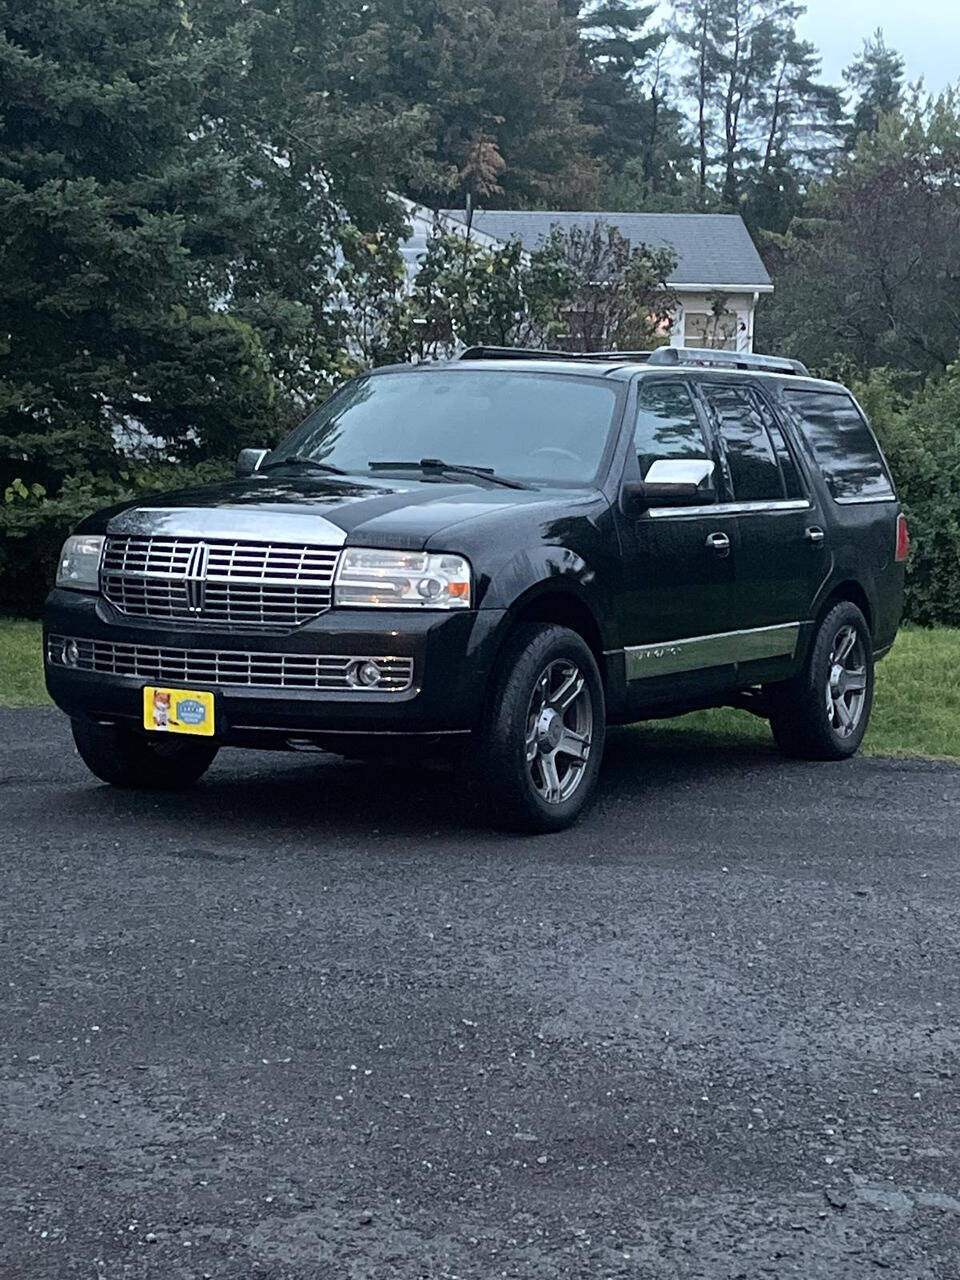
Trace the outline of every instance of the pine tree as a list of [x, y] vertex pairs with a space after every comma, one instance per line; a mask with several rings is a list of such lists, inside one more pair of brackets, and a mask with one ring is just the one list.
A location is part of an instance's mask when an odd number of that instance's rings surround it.
[[751, 207], [776, 224], [789, 219], [791, 208], [811, 175], [824, 168], [835, 153], [840, 109], [839, 92], [818, 82], [819, 61], [811, 45], [798, 39], [795, 26], [804, 8], [791, 0], [678, 0], [675, 36], [686, 54], [683, 86], [696, 104], [697, 198], [702, 207], [716, 198], [726, 208]]
[[145, 482], [144, 466], [171, 484], [187, 480], [162, 468], [222, 464], [243, 444], [270, 440], [350, 363], [352, 295], [402, 270], [395, 244], [403, 222], [385, 189], [421, 162], [424, 112], [399, 110], [368, 89], [363, 104], [337, 90], [352, 83], [351, 59], [377, 48], [366, 6], [346, 0], [234, 4], [227, 0], [32, 0], [0, 0], [0, 323], [0, 558], [6, 571], [42, 584], [52, 541], [80, 514]]
[[621, 171], [627, 163], [640, 155], [645, 127], [645, 105], [636, 84], [639, 72], [663, 44], [666, 33], [644, 31], [657, 6], [635, 3], [630, 0], [599, 0], [587, 5], [581, 17], [581, 47], [586, 66], [582, 89], [584, 100], [584, 119], [596, 130], [594, 149], [615, 172]]
[[720, 138], [719, 163], [722, 171], [721, 194], [725, 206], [736, 207], [742, 188], [742, 173], [757, 159], [756, 109], [776, 71], [779, 51], [789, 39], [801, 6], [781, 0], [718, 0], [714, 14], [719, 96]]
[[860, 55], [843, 72], [844, 79], [855, 96], [855, 106], [847, 140], [848, 148], [852, 150], [862, 134], [876, 134], [881, 116], [899, 109], [903, 101], [904, 75], [904, 61], [900, 54], [886, 46], [882, 28], [877, 28], [872, 37], [865, 41]]
[[479, 0], [467, 6], [460, 0], [370, 0], [372, 30], [378, 34], [382, 60], [377, 92], [401, 110], [420, 104], [428, 116], [432, 163], [407, 185], [410, 194], [430, 205], [462, 203], [474, 184], [477, 144], [482, 140], [488, 157], [495, 153], [504, 162], [495, 179], [502, 192], [490, 191], [484, 202], [513, 206], [562, 199], [562, 193], [583, 194], [599, 188], [599, 169], [588, 150], [589, 131], [581, 119], [580, 58], [576, 17], [568, 0]]
[[602, 163], [607, 177], [607, 191], [620, 193], [603, 203], [646, 208], [676, 191], [678, 174], [686, 165], [689, 151], [682, 138], [680, 112], [668, 102], [669, 87], [662, 60], [668, 35], [666, 29], [648, 28], [657, 6], [632, 0], [591, 0], [580, 15], [581, 49], [585, 67], [581, 79], [584, 119], [593, 130], [592, 150]]
[[171, 450], [197, 459], [265, 419], [273, 393], [259, 334], [221, 308], [197, 266], [200, 252], [216, 257], [226, 239], [247, 235], [262, 213], [255, 190], [238, 200], [238, 173], [217, 146], [214, 122], [224, 85], [242, 74], [246, 45], [243, 18], [215, 37], [194, 31], [186, 5], [145, 0], [115, 0], [111, 5], [78, 5], [67, 0], [38, 0], [29, 6], [3, 4], [0, 44], [0, 92], [5, 108], [0, 134], [0, 331], [8, 337], [0, 374], [0, 489], [16, 478], [54, 494], [74, 472], [117, 473], [125, 449], [169, 440]]
[[760, 157], [745, 183], [743, 211], [749, 226], [785, 233], [793, 216], [801, 210], [807, 184], [828, 174], [837, 158], [843, 127], [843, 108], [839, 89], [819, 82], [820, 59], [814, 46], [788, 33], [779, 49], [777, 65], [771, 78], [758, 94], [754, 108]]
[[719, 0], [675, 0], [672, 35], [685, 53], [686, 68], [681, 79], [681, 86], [692, 99], [696, 108], [695, 141], [696, 165], [696, 202], [702, 207], [707, 201], [708, 175], [716, 125], [714, 111], [721, 64], [720, 39], [723, 33], [718, 26]]

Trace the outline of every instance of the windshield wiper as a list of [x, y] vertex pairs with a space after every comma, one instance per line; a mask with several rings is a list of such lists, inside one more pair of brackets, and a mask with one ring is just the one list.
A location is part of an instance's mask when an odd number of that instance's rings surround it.
[[371, 460], [368, 464], [370, 468], [396, 470], [418, 470], [426, 472], [443, 472], [453, 474], [462, 474], [474, 476], [502, 486], [517, 489], [531, 489], [530, 485], [498, 475], [492, 468], [447, 462], [436, 458], [423, 458], [418, 461], [401, 461]]
[[288, 465], [299, 465], [306, 466], [332, 474], [341, 475], [349, 474], [341, 468], [315, 460], [307, 456], [293, 455], [267, 464], [260, 469], [264, 471]]

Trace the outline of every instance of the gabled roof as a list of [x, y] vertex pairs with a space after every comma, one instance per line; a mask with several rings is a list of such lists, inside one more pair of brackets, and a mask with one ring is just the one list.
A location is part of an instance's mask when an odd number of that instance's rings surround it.
[[[730, 289], [738, 285], [747, 290], [771, 291], [772, 283], [742, 218], [735, 214], [712, 214], [475, 210], [472, 222], [473, 229], [503, 241], [519, 238], [526, 250], [534, 250], [556, 226], [565, 231], [573, 227], [589, 230], [597, 220], [615, 227], [635, 246], [646, 244], [652, 248], [671, 247], [678, 256], [677, 267], [668, 283], [676, 287], [691, 289], [699, 286]], [[465, 221], [464, 210], [443, 210], [450, 217]]]

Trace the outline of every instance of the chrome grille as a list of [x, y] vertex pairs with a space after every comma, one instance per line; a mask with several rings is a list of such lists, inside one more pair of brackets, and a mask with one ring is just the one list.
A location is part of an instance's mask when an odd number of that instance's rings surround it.
[[[51, 664], [72, 669], [174, 684], [208, 686], [215, 685], [269, 688], [300, 688], [332, 691], [347, 690], [358, 692], [401, 692], [410, 688], [413, 678], [413, 661], [410, 657], [366, 655], [317, 655], [239, 651], [164, 648], [99, 640], [50, 636], [48, 640], [48, 659]], [[367, 661], [375, 661], [382, 674], [378, 685], [369, 688], [354, 686], [347, 678], [352, 667]], [[68, 663], [64, 658], [64, 646], [69, 643], [76, 646], [76, 660]]]
[[101, 565], [101, 588], [106, 598], [123, 613], [138, 617], [188, 620], [242, 627], [293, 628], [330, 607], [332, 581], [339, 553], [338, 549], [308, 545], [173, 537], [108, 536]]

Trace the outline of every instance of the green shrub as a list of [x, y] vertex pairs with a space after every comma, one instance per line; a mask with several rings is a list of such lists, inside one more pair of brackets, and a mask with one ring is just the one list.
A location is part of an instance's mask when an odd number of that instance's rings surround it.
[[207, 462], [191, 467], [168, 464], [132, 464], [117, 477], [77, 475], [67, 480], [58, 496], [48, 499], [39, 488], [15, 480], [0, 496], [0, 613], [11, 613], [29, 617], [37, 617], [55, 573], [57, 559], [63, 539], [80, 520], [98, 510], [142, 495], [179, 489], [222, 478], [232, 473], [232, 463]]
[[911, 546], [906, 585], [906, 615], [910, 620], [926, 625], [939, 624], [960, 625], [960, 363], [955, 363], [940, 379], [931, 379], [914, 395], [902, 396], [886, 371], [876, 370], [856, 390], [884, 447], [910, 526]]

